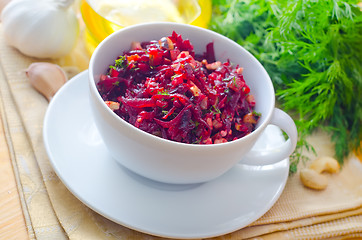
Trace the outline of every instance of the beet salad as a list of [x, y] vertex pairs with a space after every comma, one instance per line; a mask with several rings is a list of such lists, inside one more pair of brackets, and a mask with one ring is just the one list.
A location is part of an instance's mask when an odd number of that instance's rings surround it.
[[188, 40], [184, 40], [181, 35], [174, 32], [170, 36], [147, 42], [133, 42], [129, 50], [118, 57], [101, 78], [97, 85], [98, 90], [106, 104], [121, 118], [138, 128], [144, 131], [162, 138], [183, 143], [198, 144], [213, 144], [231, 141], [242, 137], [253, 131], [260, 117], [254, 110], [255, 100], [243, 78], [243, 68], [239, 66], [233, 66], [231, 62], [220, 62], [215, 59], [213, 43], [207, 44], [204, 54], [195, 54], [193, 45]]

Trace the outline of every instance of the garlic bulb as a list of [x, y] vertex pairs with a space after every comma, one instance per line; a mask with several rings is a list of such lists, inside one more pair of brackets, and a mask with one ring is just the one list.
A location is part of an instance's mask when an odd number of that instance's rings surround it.
[[71, 51], [75, 44], [79, 33], [79, 24], [76, 16], [74, 12], [70, 7], [74, 0], [13, 0], [5, 6], [2, 12], [1, 18], [4, 36], [9, 45], [13, 46], [26, 55], [41, 58], [57, 58], [65, 55]]

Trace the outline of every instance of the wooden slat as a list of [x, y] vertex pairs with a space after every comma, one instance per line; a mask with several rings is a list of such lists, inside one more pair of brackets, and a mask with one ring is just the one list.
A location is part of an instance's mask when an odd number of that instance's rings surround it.
[[26, 240], [29, 239], [28, 233], [23, 215], [22, 210], [21, 204], [14, 174], [7, 144], [5, 138], [3, 124], [0, 117], [0, 239], [5, 239], [9, 240], [16, 239]]

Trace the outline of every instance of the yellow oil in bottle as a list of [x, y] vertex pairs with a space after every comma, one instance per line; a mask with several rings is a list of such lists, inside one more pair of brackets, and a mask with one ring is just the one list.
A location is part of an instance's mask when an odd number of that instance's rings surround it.
[[200, 7], [201, 11], [199, 16], [193, 21], [189, 24], [205, 28], [207, 28], [211, 18], [212, 12], [212, 0], [198, 0], [198, 3]]
[[[211, 16], [211, 0], [169, 0], [169, 2], [162, 0], [142, 0], [125, 1], [119, 0], [119, 2], [112, 0], [82, 0], [80, 8], [83, 20], [86, 26], [84, 34], [85, 43], [88, 51], [92, 53], [98, 44], [107, 36], [123, 27], [142, 22], [159, 21], [169, 21], [186, 23], [206, 28]], [[135, 4], [138, 1], [139, 5]]]

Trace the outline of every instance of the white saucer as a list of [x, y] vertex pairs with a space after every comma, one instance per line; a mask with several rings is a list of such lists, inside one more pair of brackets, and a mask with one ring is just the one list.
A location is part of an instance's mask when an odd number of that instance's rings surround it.
[[[238, 165], [216, 180], [201, 184], [191, 185], [174, 185], [155, 182], [144, 178], [129, 171], [114, 161], [108, 153], [97, 131], [90, 112], [88, 93], [87, 70], [76, 76], [65, 84], [52, 99], [45, 116], [43, 134], [45, 146], [52, 165], [58, 176], [72, 193], [81, 201], [96, 212], [117, 223], [132, 229], [158, 236], [173, 238], [204, 238], [218, 236], [238, 230], [248, 225], [259, 218], [270, 209], [282, 193], [288, 177], [289, 165], [288, 158], [276, 164], [261, 167]], [[283, 138], [280, 130], [273, 126], [269, 126], [263, 136], [255, 146], [261, 148], [282, 143]]]

